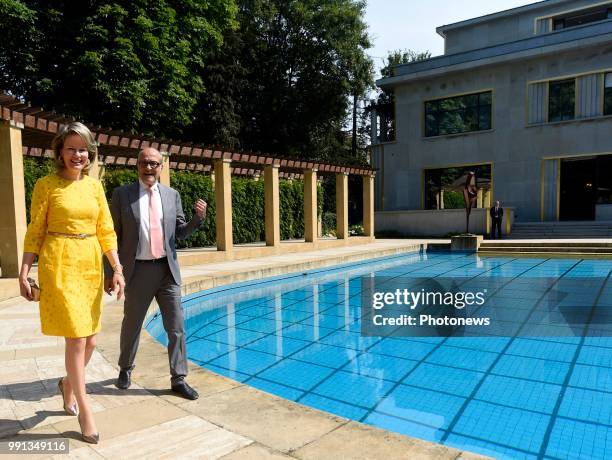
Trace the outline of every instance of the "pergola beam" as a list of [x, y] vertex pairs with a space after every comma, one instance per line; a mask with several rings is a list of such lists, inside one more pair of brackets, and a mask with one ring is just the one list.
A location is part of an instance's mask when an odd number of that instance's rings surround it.
[[[234, 152], [214, 147], [198, 145], [188, 142], [181, 142], [168, 139], [152, 139], [145, 136], [127, 133], [109, 128], [104, 128], [97, 126], [90, 126], [102, 151], [106, 147], [116, 147], [125, 149], [124, 156], [129, 157], [136, 156], [139, 150], [146, 147], [151, 147], [170, 153], [170, 161], [177, 161], [177, 157], [186, 157], [191, 159], [187, 163], [197, 163], [203, 159], [211, 163], [215, 160], [225, 158], [230, 159], [236, 164], [244, 164], [250, 167], [258, 166], [262, 169], [267, 165], [278, 163], [280, 168], [279, 172], [290, 172], [301, 173], [302, 170], [316, 168], [320, 174], [328, 174], [345, 173], [364, 176], [371, 175], [373, 171], [371, 168], [336, 165], [328, 163], [266, 155], [259, 152]], [[24, 145], [37, 148], [48, 148], [48, 143], [43, 144], [42, 139], [52, 138], [63, 124], [74, 120], [65, 115], [46, 111], [42, 108], [34, 107], [12, 96], [0, 93], [0, 118], [24, 124]], [[27, 139], [34, 138], [39, 139], [35, 145], [26, 143]]]

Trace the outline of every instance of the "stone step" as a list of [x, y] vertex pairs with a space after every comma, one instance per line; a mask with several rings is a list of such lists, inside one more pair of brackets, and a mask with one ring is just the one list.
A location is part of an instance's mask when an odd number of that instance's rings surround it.
[[518, 227], [527, 226], [553, 226], [557, 227], [568, 226], [612, 226], [612, 221], [594, 221], [559, 221], [549, 222], [551, 221], [543, 222], [514, 222], [513, 225]]
[[533, 241], [502, 242], [494, 241], [488, 241], [484, 240], [479, 247], [483, 248], [489, 248], [493, 247], [497, 248], [528, 247], [549, 247], [584, 248], [612, 248], [612, 242], [597, 241], [593, 242], [586, 241], [543, 241], [539, 242]]
[[591, 238], [612, 237], [612, 222], [604, 221], [599, 222], [587, 221], [571, 221], [565, 222], [515, 222], [512, 228], [511, 237], [519, 239], [534, 238]]
[[518, 234], [512, 233], [509, 237], [513, 239], [579, 239], [602, 238], [608, 238], [612, 237], [612, 233], [608, 234], [582, 234], [578, 235], [574, 234], [557, 234], [535, 233], [527, 233], [523, 234], [519, 233]]
[[510, 234], [510, 238], [533, 239], [544, 238], [548, 239], [571, 238], [575, 239], [578, 238], [612, 238], [612, 233], [591, 233], [587, 235], [583, 233], [514, 233], [514, 232]]
[[502, 252], [507, 253], [544, 253], [548, 252], [555, 253], [575, 253], [598, 254], [602, 254], [607, 255], [612, 254], [612, 248], [576, 247], [535, 247], [531, 246], [519, 247], [507, 247], [499, 246], [497, 247], [480, 247], [478, 252], [493, 252], [498, 253]]
[[517, 224], [512, 227], [511, 238], [521, 239], [554, 238], [599, 238], [612, 237], [612, 226], [608, 225], [560, 225], [547, 223], [545, 224], [538, 224], [531, 223], [527, 224]]
[[557, 228], [515, 228], [511, 229], [513, 233], [529, 232], [530, 233], [594, 233], [607, 233], [612, 231], [612, 228]]

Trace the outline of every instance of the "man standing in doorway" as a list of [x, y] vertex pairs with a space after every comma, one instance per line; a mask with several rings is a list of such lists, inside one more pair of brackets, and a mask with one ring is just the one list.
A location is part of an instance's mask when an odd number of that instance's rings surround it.
[[490, 216], [492, 220], [492, 239], [495, 239], [496, 228], [497, 230], [498, 238], [501, 239], [502, 237], [501, 229], [501, 225], [503, 217], [503, 209], [500, 204], [500, 201], [496, 201], [495, 206], [490, 209]]
[[[189, 223], [185, 221], [180, 197], [177, 191], [158, 182], [163, 165], [160, 152], [152, 148], [145, 148], [138, 155], [138, 171], [139, 181], [116, 188], [112, 196], [111, 211], [118, 240], [119, 252], [126, 284], [124, 310], [120, 339], [119, 375], [116, 384], [119, 389], [129, 389], [141, 331], [146, 313], [153, 299], [157, 300], [162, 317], [163, 325], [168, 337], [168, 349], [172, 391], [185, 398], [193, 400], [198, 398], [198, 393], [184, 381], [188, 371], [180, 285], [181, 280], [175, 245], [176, 238], [184, 239], [196, 231], [205, 217], [207, 205], [203, 200], [196, 200], [194, 216]], [[112, 292], [112, 284], [109, 279], [112, 269], [106, 265], [106, 292]]]

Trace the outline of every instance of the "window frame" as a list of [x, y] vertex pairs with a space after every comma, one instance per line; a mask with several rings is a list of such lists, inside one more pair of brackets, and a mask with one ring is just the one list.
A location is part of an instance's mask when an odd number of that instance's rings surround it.
[[[471, 170], [476, 172], [477, 182], [488, 176], [490, 199], [493, 203], [494, 195], [494, 162], [490, 161], [481, 161], [483, 162], [467, 163], [461, 163], [441, 165], [426, 165], [421, 170], [421, 210], [432, 210], [437, 209], [430, 206], [429, 200], [428, 177], [428, 173], [450, 169], [458, 169]], [[478, 172], [484, 168], [488, 168], [488, 175], [483, 175]], [[461, 209], [464, 207], [456, 208], [445, 208], [446, 209]]]
[[[606, 2], [595, 6], [576, 10], [568, 11], [564, 13], [560, 13], [550, 18], [552, 22], [551, 27], [551, 32], [561, 31], [563, 30], [604, 21], [611, 19], [612, 9], [612, 3]], [[595, 19], [580, 23], [573, 23], [576, 21], [598, 15], [602, 16]]]
[[[433, 138], [443, 136], [448, 136], [486, 131], [493, 129], [493, 105], [494, 93], [493, 88], [479, 91], [425, 100], [422, 106], [422, 115], [423, 129], [422, 133], [424, 138]], [[459, 116], [463, 126], [467, 129], [441, 133], [441, 124], [445, 121], [443, 118], [445, 114], [454, 114]], [[440, 106], [446, 101], [458, 100], [464, 98], [468, 98], [476, 96], [476, 104], [465, 103], [462, 107], [448, 109], [444, 109]], [[430, 131], [428, 118], [431, 114], [435, 121], [435, 130]], [[466, 119], [470, 112], [476, 124], [475, 130]], [[484, 95], [489, 95], [489, 103], [482, 103], [480, 98]], [[488, 124], [480, 126], [484, 116], [488, 115]]]
[[[557, 80], [552, 80], [548, 81], [547, 96], [547, 114], [546, 121], [549, 123], [576, 120], [577, 88], [577, 77], [571, 77]], [[552, 118], [551, 113], [552, 89], [553, 85], [567, 84], [569, 88], [571, 82], [572, 94], [572, 104], [571, 115], [566, 115], [562, 114], [558, 117]], [[559, 97], [563, 97], [562, 93]]]
[[[603, 72], [603, 88], [602, 97], [603, 101], [602, 114], [604, 116], [608, 116], [612, 115], [612, 71], [608, 72]], [[610, 79], [609, 85], [611, 86], [606, 86], [607, 80]], [[607, 97], [609, 101], [607, 105], [606, 103]], [[605, 110], [608, 105], [608, 111]]]

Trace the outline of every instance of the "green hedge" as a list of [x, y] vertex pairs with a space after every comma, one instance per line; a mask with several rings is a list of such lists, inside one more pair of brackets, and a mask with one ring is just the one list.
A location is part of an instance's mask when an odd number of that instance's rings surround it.
[[[235, 244], [249, 243], [265, 240], [264, 197], [264, 182], [240, 177], [232, 177], [233, 237]], [[207, 217], [202, 227], [189, 238], [178, 242], [179, 247], [194, 247], [215, 246], [215, 222], [216, 212], [214, 187], [210, 176], [188, 171], [171, 171], [171, 184], [180, 194], [185, 214], [188, 220], [193, 216], [195, 199], [200, 198], [207, 202]], [[298, 180], [293, 181], [279, 180], [281, 239], [304, 238], [303, 189], [303, 182]], [[26, 191], [26, 204], [28, 211], [28, 222], [31, 194], [36, 180], [54, 171], [54, 166], [52, 160], [24, 157], [24, 175]], [[137, 172], [134, 168], [107, 167], [103, 180], [103, 183], [109, 203], [114, 189], [118, 186], [137, 181]], [[324, 201], [323, 188], [318, 186], [318, 212], [321, 216]], [[323, 231], [327, 234], [329, 219], [323, 222]]]
[[23, 157], [25, 194], [26, 206], [26, 214], [27, 222], [30, 222], [30, 207], [33, 189], [36, 181], [40, 178], [50, 174], [55, 171], [54, 161], [47, 158]]
[[[232, 177], [233, 237], [235, 244], [255, 242], [265, 240], [264, 197], [264, 182], [240, 177]], [[208, 203], [207, 218], [199, 231], [186, 240], [177, 242], [180, 247], [202, 247], [215, 245], [215, 219], [216, 213], [214, 187], [210, 176], [188, 171], [171, 171], [171, 184], [180, 194], [187, 220], [193, 216], [195, 199], [202, 198]], [[303, 182], [299, 180], [291, 181], [279, 180], [281, 240], [304, 238]], [[55, 171], [53, 160], [28, 157], [24, 157], [24, 178], [25, 182], [27, 218], [29, 223], [29, 211], [32, 191], [35, 183], [38, 179]], [[107, 198], [110, 204], [113, 189], [117, 187], [137, 180], [137, 172], [134, 168], [114, 167], [107, 167], [103, 180]], [[329, 212], [323, 213], [324, 201], [330, 204], [334, 199], [333, 195], [325, 201], [323, 187], [318, 184], [318, 216], [323, 215], [322, 226], [323, 234], [335, 234], [335, 215]]]

